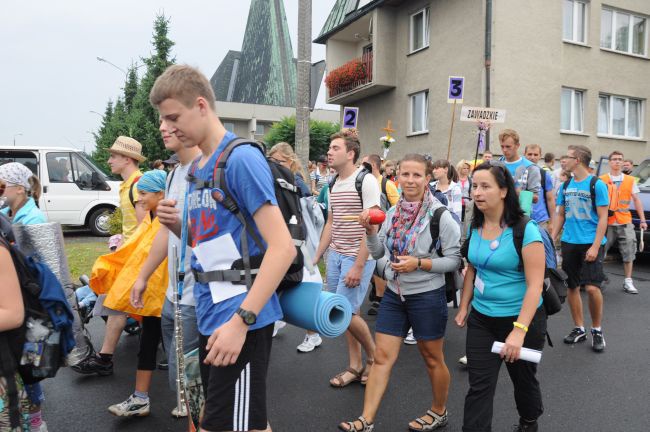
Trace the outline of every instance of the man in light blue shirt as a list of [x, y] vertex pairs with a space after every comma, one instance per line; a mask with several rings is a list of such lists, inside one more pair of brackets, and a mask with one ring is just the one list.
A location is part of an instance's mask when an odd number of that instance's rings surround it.
[[509, 129], [504, 129], [499, 135], [499, 140], [503, 155], [503, 160], [510, 173], [513, 177], [518, 193], [522, 191], [529, 191], [533, 193], [533, 203], [537, 203], [541, 179], [539, 170], [535, 168], [533, 163], [519, 155], [520, 140], [519, 135], [515, 130]]
[[602, 352], [606, 346], [601, 326], [603, 311], [603, 298], [601, 289], [604, 279], [603, 266], [604, 246], [606, 242], [605, 234], [607, 229], [609, 200], [607, 187], [603, 181], [589, 174], [588, 168], [591, 158], [591, 151], [586, 146], [569, 146], [565, 168], [574, 174], [573, 178], [559, 188], [557, 201], [558, 207], [557, 222], [553, 228], [552, 236], [556, 240], [563, 227], [562, 242], [562, 267], [568, 276], [568, 292], [567, 297], [575, 327], [563, 340], [568, 344], [575, 344], [586, 339], [582, 306], [579, 288], [583, 285], [588, 295], [592, 324], [592, 349], [597, 352]]

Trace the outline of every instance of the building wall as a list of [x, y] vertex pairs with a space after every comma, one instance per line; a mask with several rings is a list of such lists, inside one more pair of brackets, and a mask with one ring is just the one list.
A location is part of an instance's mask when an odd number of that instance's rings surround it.
[[[557, 156], [565, 154], [568, 144], [582, 144], [591, 148], [594, 160], [617, 148], [638, 162], [648, 154], [647, 140], [649, 132], [650, 118], [647, 102], [650, 97], [650, 60], [623, 54], [608, 52], [600, 49], [601, 9], [603, 2], [595, 0], [588, 2], [588, 33], [586, 46], [563, 42], [563, 2], [547, 2], [512, 0], [494, 1], [494, 16], [492, 88], [492, 106], [508, 110], [506, 124], [496, 126], [492, 135], [493, 149], [498, 151], [497, 132], [506, 127], [514, 128], [520, 133], [522, 144], [539, 143], [545, 152], [550, 150]], [[598, 102], [599, 92], [645, 99], [642, 140], [629, 140], [598, 137]], [[560, 133], [561, 91], [563, 86], [584, 90], [584, 134]], [[610, 0], [607, 5], [650, 16], [650, 2], [646, 0]]]
[[[586, 46], [563, 42], [563, 1], [500, 0], [493, 2], [491, 84], [491, 107], [507, 110], [506, 124], [495, 124], [490, 134], [492, 151], [499, 153], [498, 133], [504, 128], [514, 128], [520, 132], [523, 144], [536, 143], [559, 156], [565, 153], [568, 145], [583, 144], [591, 148], [595, 158], [616, 148], [638, 161], [649, 154], [648, 139], [650, 132], [650, 59], [603, 51], [600, 47], [601, 8], [603, 1], [593, 0], [588, 2], [588, 36]], [[382, 153], [379, 140], [388, 119], [392, 121], [396, 141], [388, 158], [396, 158], [408, 152], [424, 152], [446, 159], [452, 108], [447, 102], [447, 81], [449, 75], [465, 76], [465, 106], [485, 106], [484, 42], [485, 38], [485, 1], [469, 0], [412, 0], [395, 7], [383, 6], [373, 11], [374, 27], [375, 77], [394, 77], [394, 89], [346, 104], [359, 107], [359, 131], [364, 153]], [[597, 136], [598, 114], [598, 97], [600, 92], [644, 99], [642, 139], [614, 139]], [[561, 93], [563, 86], [584, 90], [584, 134], [560, 133]], [[478, 138], [474, 123], [459, 122], [460, 110], [457, 106], [451, 154], [452, 161], [473, 158]], [[409, 55], [409, 15], [428, 5], [431, 11], [429, 48]], [[409, 117], [409, 94], [429, 89], [428, 133], [408, 137]], [[646, 32], [650, 34], [650, 0], [610, 0], [606, 5], [649, 17]], [[338, 49], [335, 42], [327, 41], [327, 64], [343, 63], [355, 54]]]
[[[430, 153], [435, 158], [447, 158], [447, 151], [452, 105], [447, 103], [447, 88], [449, 75], [465, 76], [465, 105], [481, 106], [483, 98], [483, 9], [472, 0], [407, 1], [398, 8], [384, 7], [377, 9], [375, 29], [376, 51], [376, 73], [394, 77], [395, 89], [357, 101], [354, 105], [359, 107], [359, 120], [358, 127], [362, 144], [362, 152], [382, 154], [383, 148], [378, 139], [386, 133], [382, 130], [390, 119], [395, 130], [393, 135], [397, 141], [391, 148], [388, 158], [394, 159], [410, 152]], [[414, 136], [407, 136], [409, 125], [409, 94], [429, 89], [428, 133]], [[430, 29], [429, 48], [409, 55], [409, 25], [410, 15], [426, 6], [430, 7]], [[451, 157], [454, 161], [472, 156], [477, 137], [473, 125], [456, 121], [453, 138]], [[460, 104], [456, 112], [456, 119], [460, 114]], [[382, 50], [381, 46], [388, 46], [392, 49]], [[328, 65], [330, 50], [328, 46]]]

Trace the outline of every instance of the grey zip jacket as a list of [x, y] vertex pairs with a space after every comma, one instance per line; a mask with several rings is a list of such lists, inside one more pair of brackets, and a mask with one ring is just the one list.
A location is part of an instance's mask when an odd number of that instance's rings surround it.
[[[411, 295], [443, 288], [445, 284], [444, 274], [458, 269], [461, 265], [460, 244], [460, 228], [448, 210], [441, 215], [439, 237], [443, 256], [438, 256], [434, 243], [433, 250], [429, 252], [432, 242], [430, 227], [430, 221], [436, 209], [445, 206], [434, 198], [434, 202], [428, 214], [417, 235], [414, 250], [410, 256], [432, 259], [431, 271], [425, 271], [421, 269], [417, 269], [412, 272], [398, 274], [401, 295]], [[376, 273], [388, 280], [388, 288], [394, 292], [398, 293], [393, 271], [390, 265], [390, 252], [387, 246], [387, 235], [396, 207], [392, 207], [387, 213], [385, 220], [377, 234], [367, 236], [367, 246], [372, 257], [377, 260], [377, 266]]]

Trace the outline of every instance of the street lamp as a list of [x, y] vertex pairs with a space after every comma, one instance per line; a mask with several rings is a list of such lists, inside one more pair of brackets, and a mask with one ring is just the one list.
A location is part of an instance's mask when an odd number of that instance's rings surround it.
[[127, 75], [127, 72], [123, 69], [113, 63], [108, 60], [98, 56], [96, 58], [98, 61], [106, 63], [112, 66], [120, 71], [125, 75]]
[[16, 138], [17, 136], [21, 136], [24, 134], [22, 133], [16, 133], [18, 134], [14, 134], [13, 139], [13, 145], [15, 148], [16, 144]]
[[90, 113], [93, 113], [103, 118], [104, 116], [98, 112], [93, 110], [89, 110]]

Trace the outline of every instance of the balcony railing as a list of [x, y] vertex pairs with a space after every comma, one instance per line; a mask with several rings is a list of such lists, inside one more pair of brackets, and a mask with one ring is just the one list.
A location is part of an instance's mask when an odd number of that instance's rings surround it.
[[329, 93], [329, 98], [332, 98], [372, 82], [373, 60], [373, 52], [371, 51], [358, 58], [354, 59], [339, 67], [331, 71], [326, 78], [326, 83]]

